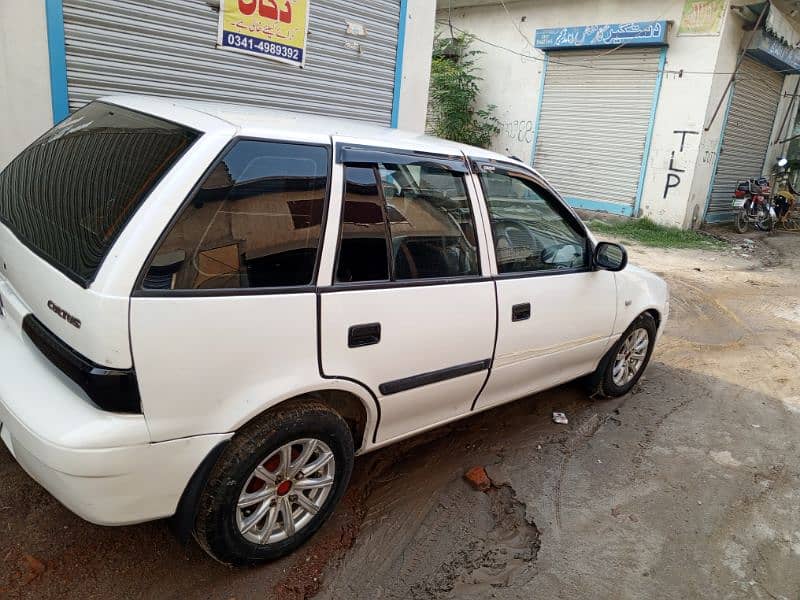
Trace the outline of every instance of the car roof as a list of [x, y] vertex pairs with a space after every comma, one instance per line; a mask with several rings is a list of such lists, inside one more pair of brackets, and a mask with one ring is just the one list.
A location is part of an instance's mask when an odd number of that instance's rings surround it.
[[407, 148], [441, 154], [459, 155], [464, 153], [470, 156], [523, 164], [516, 160], [488, 150], [419, 133], [344, 118], [328, 117], [292, 111], [216, 102], [137, 95], [116, 95], [103, 97], [97, 100], [123, 106], [179, 122], [205, 130], [212, 128], [207, 119], [194, 120], [187, 112], [202, 113], [236, 128], [238, 135], [271, 135], [279, 139], [283, 137], [316, 139], [332, 138], [336, 141], [350, 141], [394, 148]]

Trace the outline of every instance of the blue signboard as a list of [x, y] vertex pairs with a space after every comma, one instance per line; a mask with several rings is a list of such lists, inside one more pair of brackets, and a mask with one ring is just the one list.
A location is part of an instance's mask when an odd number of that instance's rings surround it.
[[536, 30], [535, 37], [535, 47], [542, 50], [589, 48], [598, 48], [623, 45], [628, 46], [662, 46], [667, 44], [667, 21], [645, 21], [625, 23], [541, 29]]
[[758, 31], [756, 37], [747, 50], [747, 53], [760, 61], [777, 70], [789, 73], [800, 73], [800, 49], [787, 46], [779, 39], [762, 31]]

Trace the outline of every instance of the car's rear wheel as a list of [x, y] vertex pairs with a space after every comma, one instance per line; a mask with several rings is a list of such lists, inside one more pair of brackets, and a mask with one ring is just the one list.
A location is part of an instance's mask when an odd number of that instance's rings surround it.
[[619, 397], [629, 392], [641, 377], [651, 357], [656, 336], [657, 327], [654, 319], [649, 313], [644, 313], [637, 318], [626, 330], [600, 363], [598, 370], [592, 378], [592, 392], [597, 395], [608, 397]]
[[292, 551], [311, 537], [330, 515], [347, 486], [352, 471], [354, 454], [352, 435], [346, 423], [335, 411], [321, 404], [309, 403], [284, 411], [268, 414], [248, 426], [235, 436], [213, 469], [202, 495], [195, 523], [194, 535], [201, 546], [216, 559], [226, 564], [247, 565], [275, 559]]

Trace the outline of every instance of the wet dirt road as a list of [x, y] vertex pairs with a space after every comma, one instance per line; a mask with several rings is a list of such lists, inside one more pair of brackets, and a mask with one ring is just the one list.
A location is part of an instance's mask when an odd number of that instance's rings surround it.
[[[763, 252], [670, 251], [630, 247], [632, 260], [664, 275], [672, 287], [672, 316], [648, 371], [633, 393], [614, 401], [590, 402], [578, 385], [564, 386], [476, 416], [358, 460], [350, 492], [330, 523], [303, 550], [278, 562], [253, 570], [230, 570], [211, 561], [193, 544], [182, 548], [163, 522], [123, 528], [94, 527], [71, 515], [25, 475], [2, 448], [0, 458], [0, 598], [305, 598], [346, 599], [545, 598], [800, 598], [800, 235], [780, 234], [757, 242]], [[485, 465], [494, 485], [488, 493], [474, 491], [461, 476], [474, 465]], [[568, 413], [570, 425], [555, 425], [550, 418], [553, 409]]]

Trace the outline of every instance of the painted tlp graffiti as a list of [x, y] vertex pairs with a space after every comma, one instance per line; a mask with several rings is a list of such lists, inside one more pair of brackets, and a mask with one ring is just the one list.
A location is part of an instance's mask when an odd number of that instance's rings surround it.
[[[675, 159], [676, 151], [672, 150], [663, 195], [663, 199], [666, 199], [670, 190], [680, 185], [681, 181], [680, 173], [684, 173], [686, 169], [681, 169], [675, 166]], [[684, 151], [687, 135], [699, 135], [699, 131], [681, 130], [676, 130], [672, 133], [681, 135], [681, 140], [678, 152], [680, 155]]]

